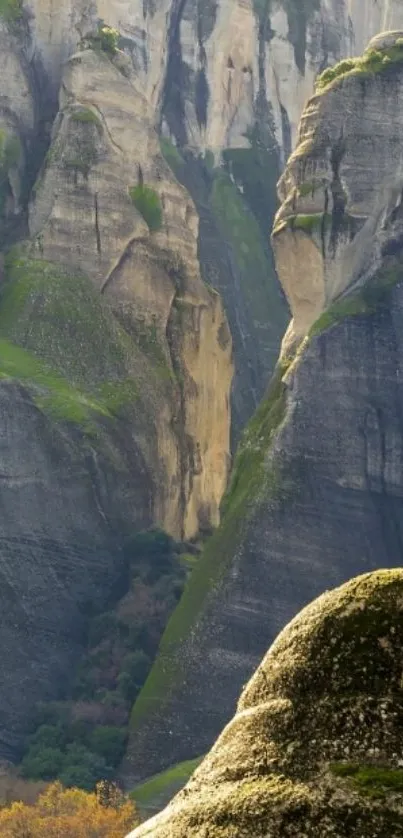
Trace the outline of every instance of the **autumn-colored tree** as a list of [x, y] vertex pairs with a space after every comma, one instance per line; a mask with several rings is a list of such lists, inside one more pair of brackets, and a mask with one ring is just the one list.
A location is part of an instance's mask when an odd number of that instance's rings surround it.
[[15, 802], [9, 806], [0, 809], [0, 838], [66, 838], [124, 838], [127, 834], [139, 821], [135, 806], [116, 787], [101, 782], [94, 793], [89, 793], [79, 789], [65, 789], [57, 782], [49, 786], [39, 797], [35, 805], [29, 805], [19, 802]]

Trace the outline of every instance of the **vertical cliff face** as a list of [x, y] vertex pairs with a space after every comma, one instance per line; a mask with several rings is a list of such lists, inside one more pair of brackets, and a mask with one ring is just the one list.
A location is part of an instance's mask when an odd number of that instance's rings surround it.
[[[294, 140], [300, 110], [318, 69], [356, 49], [363, 26], [372, 35], [380, 24], [399, 25], [399, 7], [369, 0], [362, 6], [312, 0], [301, 10], [294, 0], [266, 3], [181, 0], [115, 0], [111, 2], [4, 0], [0, 15], [0, 240], [2, 252], [18, 244], [1, 263], [0, 314], [0, 361], [3, 428], [2, 534], [4, 550], [1, 568], [6, 620], [0, 710], [3, 754], [15, 751], [27, 712], [38, 697], [52, 697], [68, 678], [82, 639], [88, 603], [101, 608], [122, 572], [121, 540], [128, 532], [157, 523], [178, 538], [191, 537], [218, 524], [220, 501], [228, 473], [230, 420], [231, 339], [219, 292], [233, 332], [236, 377], [233, 389], [234, 439], [257, 403], [273, 367], [288, 316], [284, 293], [278, 287], [267, 231], [277, 208], [274, 183]], [[35, 565], [35, 586], [29, 571]]]
[[219, 295], [201, 279], [197, 257], [198, 219], [191, 197], [175, 178], [161, 154], [155, 127], [157, 103], [137, 76], [134, 59], [116, 47], [118, 34], [98, 23], [102, 10], [63, 7], [61, 15], [41, 4], [25, 8], [11, 4], [1, 23], [3, 74], [0, 84], [1, 217], [2, 281], [0, 296], [0, 350], [2, 422], [2, 603], [5, 619], [0, 706], [0, 749], [4, 756], [17, 754], [21, 735], [37, 700], [64, 695], [83, 640], [88, 611], [104, 608], [122, 583], [125, 569], [121, 546], [126, 537], [137, 530], [158, 524], [180, 541], [217, 526], [229, 465], [231, 337]]
[[[399, 32], [375, 38], [361, 59], [342, 64], [319, 79], [317, 94], [309, 101], [302, 117], [299, 142], [280, 183], [282, 204], [276, 220], [274, 238], [279, 274], [292, 308], [293, 319], [271, 387], [243, 437], [223, 507], [223, 524], [209, 544], [163, 639], [160, 656], [133, 711], [133, 733], [129, 776], [153, 773], [166, 755], [166, 763], [204, 752], [216, 734], [242, 684], [277, 631], [310, 597], [362, 570], [401, 564], [402, 536], [402, 432], [402, 249], [401, 132], [403, 76], [403, 36]], [[212, 683], [221, 702], [210, 699]]]
[[163, 153], [180, 181], [189, 189], [200, 217], [199, 252], [203, 277], [222, 294], [233, 337], [236, 369], [232, 396], [234, 440], [258, 403], [275, 362], [288, 317], [287, 306], [277, 282], [273, 259], [266, 237], [277, 206], [275, 186], [280, 170], [295, 144], [301, 108], [312, 91], [315, 75], [331, 62], [360, 51], [369, 38], [382, 29], [403, 26], [402, 11], [397, 3], [373, 0], [309, 0], [301, 10], [296, 0], [251, 0], [229, 4], [228, 0], [143, 2], [85, 3], [81, 0], [69, 0], [62, 8], [41, 0], [32, 0], [26, 7], [31, 42], [27, 56], [36, 66], [40, 91], [44, 70], [47, 77], [47, 93], [40, 107], [42, 118], [51, 97], [56, 102], [64, 62], [75, 50], [79, 40], [95, 31], [98, 19], [117, 29], [137, 89], [152, 125], [160, 127]]

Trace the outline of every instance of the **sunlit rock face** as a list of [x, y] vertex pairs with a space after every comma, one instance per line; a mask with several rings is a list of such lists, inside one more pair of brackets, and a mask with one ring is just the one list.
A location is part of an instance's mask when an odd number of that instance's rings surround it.
[[[203, 277], [222, 294], [233, 338], [235, 362], [235, 376], [232, 394], [233, 442], [259, 402], [276, 361], [279, 345], [288, 321], [287, 305], [279, 290], [267, 236], [276, 208], [275, 185], [280, 171], [296, 142], [300, 115], [318, 72], [341, 58], [361, 52], [370, 37], [382, 29], [403, 27], [402, 8], [385, 0], [308, 0], [302, 10], [296, 0], [277, 0], [268, 4], [259, 0], [187, 0], [183, 4], [172, 0], [114, 0], [89, 4], [76, 0], [61, 4], [29, 0], [29, 28], [34, 46], [30, 50], [41, 75], [46, 69], [47, 85], [56, 100], [65, 61], [75, 50], [82, 37], [94, 32], [99, 19], [121, 32], [120, 46], [124, 49], [133, 73], [132, 81], [153, 125], [158, 125], [166, 143], [164, 149], [177, 176], [190, 192], [201, 218], [199, 249]], [[241, 249], [240, 230], [245, 238]]]
[[[167, 631], [147, 689], [157, 696], [148, 714], [140, 700], [133, 713], [134, 726], [127, 763], [127, 775], [133, 779], [205, 752], [228, 717], [228, 709], [278, 630], [310, 599], [358, 572], [401, 565], [402, 523], [403, 285], [403, 225], [400, 126], [402, 110], [403, 70], [401, 32], [378, 37], [358, 68], [349, 66], [308, 102], [301, 121], [300, 140], [280, 182], [281, 206], [275, 223], [274, 241], [279, 277], [289, 299], [294, 319], [284, 342], [278, 369], [261, 407], [246, 430], [235, 464], [225, 503], [222, 525], [209, 546], [172, 625], [177, 636]], [[211, 700], [211, 684], [215, 684], [223, 702]]]
[[[125, 564], [121, 545], [137, 530], [159, 525], [178, 540], [192, 538], [219, 525], [219, 506], [229, 471], [230, 389], [233, 370], [231, 336], [219, 294], [201, 280], [198, 258], [198, 216], [193, 202], [162, 156], [155, 128], [160, 92], [150, 96], [145, 79], [138, 81], [135, 60], [120, 50], [104, 51], [95, 41], [102, 11], [94, 8], [84, 15], [76, 5], [57, 10], [41, 4], [25, 8], [19, 18], [1, 23], [2, 61], [0, 120], [1, 209], [0, 232], [2, 249], [19, 242], [2, 263], [1, 334], [2, 493], [1, 562], [3, 627], [2, 688], [0, 692], [0, 753], [6, 757], [18, 755], [21, 738], [38, 701], [65, 696], [84, 640], [88, 612], [102, 610], [124, 583]], [[165, 72], [156, 60], [155, 72], [162, 86]]]
[[325, 595], [301, 612], [280, 634], [241, 696], [236, 714], [183, 791], [172, 802], [164, 812], [131, 833], [131, 838], [243, 838], [263, 838], [274, 833], [279, 838], [329, 836], [340, 838], [357, 833], [363, 838], [397, 838], [402, 834], [403, 812], [401, 744], [403, 624], [403, 572], [384, 570], [363, 576]]
[[[302, 117], [297, 147], [289, 160], [279, 185], [279, 193], [282, 204], [275, 220], [273, 242], [279, 274], [293, 313], [293, 319], [286, 341], [287, 347], [292, 335], [301, 339], [327, 307], [352, 285], [363, 283], [365, 277], [382, 262], [382, 249], [387, 237], [386, 220], [399, 205], [403, 167], [403, 158], [400, 140], [403, 119], [402, 94], [402, 63], [398, 54], [403, 44], [403, 32], [399, 31], [372, 39], [363, 57], [361, 67], [336, 79], [310, 99]], [[381, 68], [373, 73], [368, 62], [375, 49], [381, 56]], [[396, 49], [398, 53], [394, 62], [387, 53]]]
[[[38, 699], [62, 693], [80, 648], [89, 602], [101, 608], [122, 571], [121, 540], [133, 530], [157, 524], [181, 539], [215, 527], [228, 472], [230, 443], [231, 330], [237, 371], [232, 393], [234, 439], [258, 402], [273, 369], [289, 312], [277, 282], [267, 235], [276, 207], [274, 181], [293, 143], [302, 102], [311, 91], [314, 74], [328, 62], [356, 50], [363, 19], [370, 35], [382, 24], [399, 27], [399, 7], [368, 1], [363, 14], [338, 3], [308, 3], [302, 17], [294, 3], [274, 3], [266, 17], [259, 3], [189, 2], [143, 0], [102, 2], [26, 0], [16, 16], [3, 9], [0, 24], [0, 245], [3, 250], [18, 240], [24, 249], [1, 268], [0, 318], [2, 371], [3, 437], [2, 532], [4, 551], [2, 570], [6, 622], [0, 707], [2, 753], [15, 755], [27, 714]], [[119, 31], [117, 54], [100, 49], [96, 38], [101, 22]], [[28, 580], [35, 563], [38, 589]], [[163, 136], [164, 160], [156, 134]]]

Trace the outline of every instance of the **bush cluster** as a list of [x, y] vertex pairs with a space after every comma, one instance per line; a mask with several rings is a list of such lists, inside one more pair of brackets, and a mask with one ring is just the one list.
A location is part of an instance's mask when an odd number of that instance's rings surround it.
[[135, 804], [129, 800], [114, 786], [103, 783], [98, 785], [95, 793], [87, 793], [76, 788], [66, 790], [60, 783], [53, 783], [32, 806], [17, 801], [0, 809], [0, 833], [3, 838], [82, 838], [124, 838], [131, 829], [138, 825], [139, 819]]
[[127, 737], [127, 729], [110, 726], [93, 727], [87, 724], [76, 725], [60, 720], [58, 724], [41, 724], [29, 739], [27, 749], [21, 764], [21, 772], [24, 777], [34, 780], [50, 780], [56, 778], [66, 787], [76, 786], [91, 791], [100, 780], [111, 779], [124, 754]]
[[334, 66], [327, 69], [316, 79], [316, 90], [320, 92], [325, 89], [334, 81], [351, 73], [363, 74], [365, 75], [382, 72], [387, 69], [393, 64], [398, 63], [403, 61], [403, 38], [398, 38], [392, 46], [381, 50], [371, 49], [367, 50], [361, 57], [349, 59], [345, 59]]
[[162, 206], [158, 193], [152, 188], [142, 184], [129, 188], [129, 194], [133, 204], [143, 217], [151, 231], [156, 231], [161, 229], [163, 220]]
[[[114, 609], [96, 615], [89, 620], [86, 652], [77, 673], [71, 696], [72, 701], [49, 704], [38, 708], [32, 735], [28, 739], [20, 768], [24, 777], [34, 780], [59, 779], [66, 787], [77, 786], [91, 791], [100, 779], [112, 779], [123, 757], [128, 734], [127, 725], [131, 707], [146, 679], [168, 618], [181, 595], [189, 568], [181, 561], [182, 547], [163, 531], [156, 529], [135, 534], [127, 539], [124, 549], [124, 559], [128, 574], [126, 594]], [[143, 612], [139, 613], [139, 602], [143, 603]]]

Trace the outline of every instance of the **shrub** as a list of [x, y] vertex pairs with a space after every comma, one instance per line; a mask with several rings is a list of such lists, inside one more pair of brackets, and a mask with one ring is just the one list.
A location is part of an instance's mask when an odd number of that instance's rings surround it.
[[30, 806], [19, 802], [0, 810], [0, 833], [3, 838], [41, 838], [45, 836], [53, 838], [89, 838], [90, 834], [94, 838], [125, 838], [126, 834], [138, 824], [139, 820], [134, 802], [128, 800], [116, 789], [111, 789], [103, 784], [99, 785], [95, 793], [89, 794], [76, 788], [67, 790], [59, 783], [54, 783], [40, 796], [35, 804]]
[[95, 647], [105, 639], [114, 635], [119, 627], [119, 622], [116, 613], [112, 612], [105, 612], [91, 619], [89, 630], [89, 634], [88, 639], [89, 647]]
[[156, 231], [162, 228], [163, 215], [160, 198], [155, 190], [142, 184], [129, 188], [129, 194], [133, 204], [143, 217], [151, 231]]
[[96, 35], [93, 36], [86, 39], [89, 46], [97, 50], [101, 50], [108, 55], [113, 57], [118, 50], [118, 42], [120, 36], [118, 30], [100, 23], [98, 27]]
[[115, 29], [111, 27], [105, 26], [100, 25], [98, 31], [98, 37], [100, 42], [100, 46], [103, 51], [109, 54], [113, 55], [118, 51], [119, 32]]
[[127, 738], [127, 729], [110, 726], [102, 726], [96, 728], [91, 734], [89, 742], [91, 750], [95, 753], [104, 758], [107, 764], [114, 767], [118, 766], [124, 755]]
[[22, 0], [0, 0], [0, 18], [10, 23], [14, 23], [18, 21], [22, 18], [23, 12], [22, 4]]
[[66, 743], [66, 728], [61, 725], [53, 725], [45, 724], [38, 727], [34, 734], [30, 738], [30, 747], [51, 748], [61, 749]]
[[81, 108], [83, 109], [76, 110], [72, 113], [71, 118], [74, 122], [86, 124], [93, 124], [99, 126], [100, 124], [100, 120], [98, 116], [89, 108]]
[[325, 89], [335, 80], [352, 73], [364, 75], [372, 74], [381, 72], [385, 70], [392, 64], [403, 62], [403, 39], [400, 38], [392, 45], [379, 50], [371, 49], [366, 51], [361, 57], [350, 59], [346, 59], [340, 62], [333, 67], [326, 69], [323, 73], [319, 75], [316, 81], [316, 90], [320, 92]]
[[118, 677], [118, 686], [119, 690], [125, 699], [131, 703], [134, 699], [139, 690], [143, 684], [147, 675], [150, 665], [150, 661], [148, 657], [144, 652], [139, 650], [130, 654], [125, 657], [121, 671]]
[[53, 779], [58, 776], [59, 772], [62, 770], [64, 757], [62, 752], [59, 748], [51, 747], [44, 747], [40, 745], [33, 745], [28, 751], [24, 757], [21, 764], [21, 772], [23, 777], [35, 780], [40, 780]]
[[52, 775], [53, 777], [58, 776], [63, 785], [70, 787], [74, 786], [78, 786], [88, 791], [92, 791], [100, 780], [108, 779], [112, 776], [112, 771], [111, 767], [107, 765], [103, 757], [94, 753], [84, 746], [78, 743], [73, 743], [66, 748], [61, 770]]

